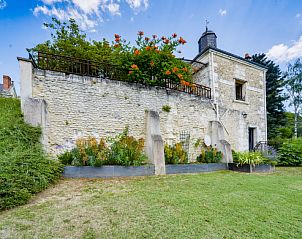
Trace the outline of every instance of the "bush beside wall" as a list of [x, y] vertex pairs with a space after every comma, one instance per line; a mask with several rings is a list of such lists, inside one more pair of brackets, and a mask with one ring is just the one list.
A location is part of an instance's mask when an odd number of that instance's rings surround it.
[[24, 123], [20, 108], [20, 101], [16, 99], [0, 98], [0, 210], [8, 209], [18, 205], [25, 204], [33, 194], [41, 191], [48, 187], [52, 183], [56, 181], [61, 175], [63, 169], [61, 164], [58, 162], [47, 158], [42, 150], [42, 146], [39, 140], [42, 131], [36, 127], [32, 127]]
[[302, 165], [302, 138], [298, 138], [296, 139], [292, 139], [284, 142], [281, 146], [278, 151], [278, 165], [285, 166], [298, 166]]

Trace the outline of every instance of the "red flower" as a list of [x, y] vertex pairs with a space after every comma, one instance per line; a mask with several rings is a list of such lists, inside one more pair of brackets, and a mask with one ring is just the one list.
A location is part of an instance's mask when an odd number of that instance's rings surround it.
[[129, 71], [128, 75], [129, 74], [132, 74], [133, 72], [134, 71]]
[[119, 43], [120, 42], [120, 38], [116, 38], [115, 41], [115, 42]]
[[167, 38], [163, 36], [162, 35], [161, 39], [164, 40]]
[[138, 35], [141, 36], [145, 35], [144, 34], [144, 32], [142, 31], [138, 31]]
[[140, 55], [140, 52], [137, 48], [134, 52], [134, 55]]
[[180, 37], [178, 41], [179, 43], [184, 44], [187, 42], [181, 37]]
[[187, 67], [184, 67], [183, 70], [184, 72], [188, 72], [188, 71]]
[[170, 75], [171, 73], [168, 69], [165, 73], [166, 75]]
[[157, 35], [152, 35], [153, 39], [157, 38]]
[[131, 64], [131, 68], [135, 70], [138, 70], [139, 69], [137, 65], [133, 64], [132, 66]]
[[121, 36], [117, 34], [113, 35], [116, 37], [114, 38], [120, 38]]
[[151, 49], [150, 45], [149, 47], [148, 45], [145, 49], [148, 51]]
[[174, 73], [179, 70], [178, 69], [177, 66], [176, 68], [175, 66], [172, 70], [173, 74]]
[[160, 53], [160, 50], [156, 49], [156, 52], [159, 53]]
[[152, 67], [154, 66], [154, 62], [152, 60], [150, 63], [151, 68]]
[[171, 37], [176, 38], [177, 36], [177, 34], [175, 33], [171, 35], [173, 36]]
[[120, 45], [119, 44], [115, 44], [114, 47], [115, 48], [119, 47]]
[[151, 38], [145, 37], [145, 41], [149, 41], [150, 39]]
[[169, 39], [165, 39], [164, 42], [165, 44], [169, 44], [170, 40], [169, 42]]
[[183, 75], [179, 73], [178, 75], [177, 73], [177, 77], [180, 79], [183, 79]]

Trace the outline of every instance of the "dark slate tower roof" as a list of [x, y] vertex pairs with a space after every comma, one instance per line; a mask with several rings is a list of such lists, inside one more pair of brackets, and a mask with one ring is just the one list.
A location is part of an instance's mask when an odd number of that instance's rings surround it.
[[216, 42], [217, 37], [215, 33], [214, 32], [210, 30], [206, 27], [206, 31], [203, 33], [198, 42], [199, 48], [199, 53], [204, 51], [207, 47], [217, 48], [217, 40]]

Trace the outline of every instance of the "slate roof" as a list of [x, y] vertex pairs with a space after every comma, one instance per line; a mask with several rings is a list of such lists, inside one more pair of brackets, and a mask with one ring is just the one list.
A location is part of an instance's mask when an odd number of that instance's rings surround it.
[[263, 65], [244, 58], [228, 52], [220, 49], [219, 48], [209, 47], [208, 47], [205, 49], [197, 55], [194, 59], [195, 60], [200, 56], [210, 49], [224, 54], [238, 59], [254, 65], [255, 65], [264, 69], [268, 69], [269, 68]]

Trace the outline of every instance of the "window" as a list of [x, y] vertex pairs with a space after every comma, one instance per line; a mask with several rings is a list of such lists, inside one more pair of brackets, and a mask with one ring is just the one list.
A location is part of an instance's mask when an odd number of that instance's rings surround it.
[[241, 101], [245, 101], [245, 82], [237, 80], [235, 80], [235, 99]]

